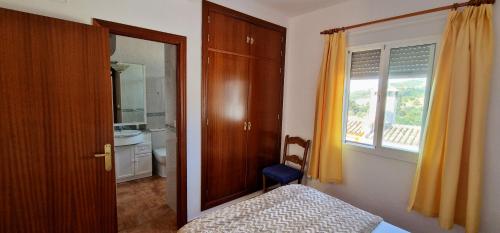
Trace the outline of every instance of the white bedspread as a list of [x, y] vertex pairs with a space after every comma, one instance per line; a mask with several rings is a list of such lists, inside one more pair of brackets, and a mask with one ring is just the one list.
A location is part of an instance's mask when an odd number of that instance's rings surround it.
[[301, 185], [287, 185], [256, 197], [236, 204], [211, 213], [194, 220], [178, 231], [183, 233], [200, 232], [245, 232], [249, 233], [266, 232], [330, 232], [341, 233], [345, 232], [354, 233], [370, 233], [382, 220], [382, 218], [357, 208], [340, 200], [309, 187]]

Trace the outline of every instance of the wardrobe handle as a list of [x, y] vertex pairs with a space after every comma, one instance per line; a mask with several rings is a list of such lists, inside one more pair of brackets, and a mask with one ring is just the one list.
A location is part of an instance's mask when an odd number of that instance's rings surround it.
[[244, 127], [243, 128], [245, 132], [247, 129], [247, 122], [244, 122]]
[[247, 44], [250, 43], [250, 37], [248, 35], [246, 38], [246, 42]]
[[249, 132], [251, 130], [251, 126], [252, 126], [251, 122], [248, 122], [248, 127], [247, 128]]
[[252, 44], [253, 46], [254, 42], [254, 38], [252, 36], [250, 39], [250, 44]]

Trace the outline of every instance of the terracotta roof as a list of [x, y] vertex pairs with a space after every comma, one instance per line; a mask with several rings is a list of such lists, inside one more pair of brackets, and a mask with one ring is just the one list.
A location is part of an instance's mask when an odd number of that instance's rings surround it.
[[[392, 124], [391, 126], [384, 129], [383, 135], [384, 143], [397, 144], [411, 146], [419, 146], [421, 127], [419, 126], [402, 125], [398, 124]], [[372, 137], [373, 131], [369, 132], [366, 134], [363, 129], [363, 121], [359, 120], [349, 120], [347, 124], [347, 134], [354, 136], [362, 137]]]
[[368, 138], [369, 138], [373, 135], [373, 131], [369, 132], [368, 133], [366, 136], [363, 127], [364, 127], [363, 122], [364, 121], [358, 120], [353, 120], [349, 119], [347, 123], [347, 134], [354, 136], [360, 137], [364, 136]]

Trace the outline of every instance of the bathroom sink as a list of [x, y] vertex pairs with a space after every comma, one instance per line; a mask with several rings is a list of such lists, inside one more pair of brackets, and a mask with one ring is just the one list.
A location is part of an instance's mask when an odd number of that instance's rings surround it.
[[126, 137], [131, 137], [141, 134], [142, 132], [138, 130], [122, 130], [120, 131], [115, 131], [114, 133], [114, 137], [119, 137], [117, 138]]
[[115, 131], [114, 134], [114, 142], [115, 146], [133, 145], [134, 144], [143, 143], [144, 141], [144, 136], [142, 132], [138, 130], [123, 130], [119, 131]]

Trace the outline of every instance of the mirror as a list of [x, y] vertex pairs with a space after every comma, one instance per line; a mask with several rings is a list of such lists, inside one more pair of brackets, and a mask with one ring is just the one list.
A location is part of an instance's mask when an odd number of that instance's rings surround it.
[[113, 100], [114, 110], [114, 120], [115, 125], [140, 124], [146, 124], [145, 84], [145, 65], [119, 62], [111, 62], [111, 69], [113, 82], [114, 96]]

